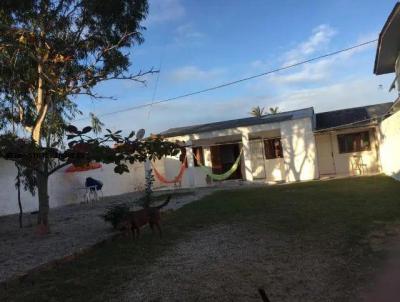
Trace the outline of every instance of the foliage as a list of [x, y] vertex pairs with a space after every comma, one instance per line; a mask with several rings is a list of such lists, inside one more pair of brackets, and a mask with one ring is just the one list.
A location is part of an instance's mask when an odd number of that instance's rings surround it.
[[[81, 136], [91, 131], [87, 127], [80, 133], [73, 131], [78, 140], [70, 144], [65, 152], [63, 146], [67, 126], [76, 115], [82, 113], [77, 109], [76, 96], [85, 95], [95, 98], [108, 97], [97, 94], [94, 90], [99, 83], [112, 80], [130, 80], [144, 83], [143, 75], [155, 73], [153, 69], [131, 73], [129, 48], [143, 42], [142, 32], [145, 28], [141, 24], [148, 12], [147, 0], [36, 0], [25, 1], [3, 0], [0, 5], [0, 128], [3, 134], [0, 140], [0, 156], [13, 160], [23, 167], [26, 175], [32, 176], [26, 183], [37, 187], [39, 203], [39, 217], [46, 225], [49, 206], [48, 193], [48, 176], [69, 163], [82, 164], [92, 160], [116, 163], [116, 173], [127, 172], [127, 166], [122, 161], [141, 161], [150, 153], [157, 156], [164, 153], [154, 149], [164, 145], [159, 141], [148, 142], [128, 140], [120, 144], [118, 134], [109, 132], [109, 137], [97, 140]], [[20, 137], [5, 133], [10, 124], [25, 130], [29, 137], [21, 131], [17, 132]], [[119, 147], [114, 149], [104, 144], [118, 141]], [[78, 153], [83, 154], [84, 158], [73, 157]], [[79, 148], [88, 149], [83, 152], [76, 152]], [[14, 154], [25, 154], [21, 158]], [[94, 130], [99, 132], [98, 123]]]
[[274, 115], [278, 113], [279, 111], [279, 107], [270, 107], [269, 110], [270, 114]]
[[265, 109], [264, 107], [256, 106], [257, 107], [253, 107], [250, 113], [250, 115], [251, 115], [255, 117], [260, 118], [262, 117], [264, 113], [264, 109]]
[[97, 135], [101, 133], [102, 131], [102, 127], [105, 125], [100, 120], [95, 114], [91, 112], [90, 114], [91, 124], [93, 131], [93, 133]]
[[105, 214], [101, 216], [105, 221], [111, 223], [114, 229], [115, 228], [116, 229], [121, 221], [126, 215], [129, 211], [129, 205], [125, 203], [123, 204], [112, 205], [106, 208], [106, 210]]

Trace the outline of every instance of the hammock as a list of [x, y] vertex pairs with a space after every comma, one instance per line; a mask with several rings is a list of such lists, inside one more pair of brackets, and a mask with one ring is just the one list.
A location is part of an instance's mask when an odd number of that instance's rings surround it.
[[220, 181], [228, 179], [237, 169], [240, 163], [240, 160], [243, 149], [241, 149], [240, 153], [236, 160], [232, 166], [229, 170], [222, 174], [213, 174], [211, 168], [206, 166], [202, 165], [200, 160], [194, 155], [200, 168], [212, 179], [215, 180]]
[[98, 169], [102, 167], [103, 166], [99, 163], [93, 162], [95, 163], [90, 163], [86, 165], [82, 166], [76, 166], [72, 165], [68, 167], [65, 171], [67, 173], [80, 172], [87, 171], [95, 169]]
[[153, 163], [154, 162], [151, 162], [155, 177], [161, 182], [165, 184], [175, 184], [181, 182], [183, 175], [186, 169], [186, 157], [185, 157], [182, 163], [177, 176], [176, 176], [172, 179], [167, 179], [162, 175], [158, 172]]

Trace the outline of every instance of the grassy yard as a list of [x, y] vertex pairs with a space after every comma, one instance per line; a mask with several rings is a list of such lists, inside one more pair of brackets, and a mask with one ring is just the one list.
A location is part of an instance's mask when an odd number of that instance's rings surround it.
[[[202, 250], [201, 235], [212, 229], [217, 230], [221, 226], [232, 226], [232, 230], [225, 228], [224, 232], [238, 242], [238, 249], [243, 249], [243, 245], [251, 248], [253, 241], [258, 243], [257, 248], [243, 256], [249, 261], [241, 268], [237, 262], [232, 269], [234, 275], [253, 280], [255, 294], [248, 299], [244, 296], [233, 301], [255, 301], [257, 286], [265, 287], [272, 301], [325, 301], [315, 297], [312, 287], [304, 292], [300, 292], [308, 285], [300, 283], [315, 273], [318, 279], [320, 274], [326, 275], [325, 283], [317, 284], [315, 291], [322, 294], [332, 287], [332, 298], [324, 297], [328, 301], [353, 301], [357, 291], [368, 285], [367, 281], [385, 255], [384, 251], [373, 248], [368, 240], [369, 234], [400, 221], [400, 183], [383, 176], [367, 177], [254, 188], [247, 188], [218, 192], [198, 202], [193, 203], [175, 212], [166, 213], [163, 217], [164, 236], [161, 240], [146, 230], [139, 241], [133, 242], [123, 239], [104, 245], [72, 262], [64, 264], [57, 268], [37, 273], [20, 284], [0, 290], [0, 301], [116, 301], [134, 285], [131, 280], [145, 280], [153, 264], [163, 257], [174, 255], [176, 247], [195, 238], [196, 248]], [[292, 266], [286, 271], [288, 261], [302, 265], [303, 259], [312, 263], [297, 273], [301, 275], [285, 287], [281, 286], [294, 274]], [[192, 285], [198, 296], [183, 297], [179, 302], [207, 296], [199, 292], [200, 283]], [[179, 285], [170, 280], [163, 280], [167, 287], [178, 287], [175, 291], [179, 294]], [[131, 298], [130, 301], [170, 301], [161, 299], [150, 299], [150, 295], [147, 299]], [[215, 259], [229, 259], [229, 253], [221, 258], [210, 259], [210, 264], [215, 265]], [[203, 276], [207, 276], [207, 265], [202, 265]], [[318, 272], [318, 267], [327, 267], [327, 271]], [[249, 273], [246, 269], [253, 261], [254, 265]], [[266, 261], [263, 252], [273, 260]], [[149, 284], [149, 292], [153, 290], [154, 285]], [[228, 297], [231, 290], [225, 288]], [[292, 292], [292, 288], [298, 288], [298, 292]], [[223, 286], [235, 285], [229, 282]], [[239, 227], [242, 231], [235, 235]], [[320, 266], [312, 258], [318, 259]], [[217, 300], [225, 301], [222, 296]], [[275, 270], [271, 265], [280, 268]], [[186, 259], [192, 257], [185, 254]]]

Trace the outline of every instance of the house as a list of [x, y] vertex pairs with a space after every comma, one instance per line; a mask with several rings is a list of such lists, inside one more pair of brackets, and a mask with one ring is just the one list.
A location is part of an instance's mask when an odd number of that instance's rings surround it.
[[[379, 37], [374, 66], [374, 74], [379, 75], [391, 73], [395, 73], [393, 84], [391, 85], [390, 89], [396, 89], [400, 92], [400, 10], [400, 3], [397, 2], [384, 25], [380, 33]], [[384, 120], [380, 125], [381, 140], [380, 147], [382, 171], [400, 180], [400, 161], [398, 155], [398, 150], [400, 150], [400, 101], [398, 97], [390, 110], [391, 115]]]
[[[278, 182], [303, 181], [335, 176], [367, 175], [383, 172], [400, 180], [400, 161], [397, 156], [400, 145], [400, 102], [398, 98], [396, 101], [368, 106], [319, 113], [315, 114], [313, 108], [308, 108], [259, 117], [253, 117], [170, 129], [161, 133], [166, 139], [185, 141], [188, 169], [183, 182], [185, 186], [199, 186], [207, 184], [204, 170], [198, 168], [199, 163], [209, 167], [213, 173], [222, 173], [230, 168], [240, 154], [240, 168], [230, 178], [249, 181]], [[392, 87], [400, 88], [400, 4], [398, 1], [380, 32], [374, 68], [374, 73], [378, 75], [388, 73], [396, 73]], [[172, 170], [176, 171], [177, 165], [172, 159], [165, 162], [165, 170], [167, 174]]]
[[[361, 175], [384, 173], [400, 180], [400, 160], [398, 155], [400, 148], [400, 98], [392, 102], [320, 113], [315, 113], [313, 108], [307, 108], [263, 116], [259, 118], [252, 117], [170, 129], [161, 134], [167, 139], [185, 141], [187, 163], [188, 167], [183, 175], [182, 187], [205, 186], [209, 181], [200, 164], [207, 166], [216, 174], [220, 174], [229, 169], [239, 156], [241, 165], [229, 179], [241, 179], [253, 182], [265, 182], [270, 183], [304, 181], [327, 177]], [[112, 165], [103, 165], [101, 169], [77, 173], [66, 173], [67, 168], [61, 169], [50, 178], [49, 188], [50, 206], [54, 207], [76, 203], [82, 200], [82, 187], [87, 176], [101, 179], [104, 183], [103, 191], [106, 196], [132, 192], [144, 187], [145, 170], [150, 167], [141, 163], [135, 163], [129, 166], [132, 173], [120, 175], [114, 174]], [[388, 18], [379, 36], [374, 68], [374, 74], [396, 73], [392, 87], [400, 88], [400, 4], [397, 3]], [[0, 159], [0, 216], [18, 212], [16, 198], [15, 181], [16, 169], [12, 162]], [[173, 180], [182, 166], [179, 158], [168, 157], [152, 164], [161, 175]], [[25, 212], [37, 210], [37, 199], [23, 190], [22, 199]], [[154, 185], [159, 188], [163, 183], [157, 180]]]
[[[215, 174], [222, 173], [230, 168], [242, 149], [241, 162], [241, 168], [232, 175], [230, 179], [240, 179], [250, 181], [261, 181], [269, 183], [303, 181], [317, 179], [328, 176], [345, 176], [375, 174], [381, 172], [380, 153], [380, 124], [394, 104], [392, 102], [374, 105], [319, 113], [315, 114], [313, 108], [306, 108], [297, 110], [265, 115], [261, 117], [252, 117], [170, 129], [160, 133], [168, 140], [185, 142], [189, 170], [185, 184], [189, 186], [200, 186], [206, 184], [206, 176], [203, 170], [198, 167], [197, 158], [204, 165], [210, 167]], [[165, 171], [172, 169], [166, 166]]]

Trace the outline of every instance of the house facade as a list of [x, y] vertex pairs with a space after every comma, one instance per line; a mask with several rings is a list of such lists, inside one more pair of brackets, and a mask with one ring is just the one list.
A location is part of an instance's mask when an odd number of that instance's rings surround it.
[[[162, 133], [166, 139], [173, 141], [178, 140], [184, 143], [186, 154], [187, 167], [181, 181], [182, 187], [193, 187], [209, 185], [210, 181], [200, 164], [206, 166], [215, 174], [220, 174], [230, 169], [239, 156], [240, 166], [229, 178], [257, 182], [271, 183], [305, 181], [338, 176], [369, 175], [377, 173], [384, 173], [400, 180], [400, 160], [398, 155], [400, 148], [400, 102], [398, 98], [395, 102], [319, 113], [315, 113], [313, 108], [300, 109], [257, 118], [253, 117], [227, 121], [170, 129]], [[50, 208], [82, 202], [82, 189], [87, 176], [102, 180], [104, 184], [103, 191], [105, 196], [125, 193], [143, 189], [145, 180], [145, 171], [149, 166], [142, 163], [129, 164], [130, 174], [116, 175], [113, 170], [113, 165], [103, 165], [100, 169], [77, 173], [67, 173], [67, 167], [56, 172], [49, 181]], [[400, 4], [397, 3], [388, 18], [380, 34], [375, 60], [374, 71], [376, 75], [395, 73], [392, 87], [400, 89]], [[18, 213], [15, 185], [16, 168], [12, 162], [0, 159], [0, 215]], [[153, 163], [153, 167], [161, 174], [170, 179], [174, 179], [182, 166], [182, 158], [169, 157]], [[37, 211], [37, 198], [24, 191], [21, 196], [24, 212]], [[156, 179], [155, 187], [161, 187], [165, 184]]]
[[[304, 181], [337, 176], [370, 175], [382, 172], [381, 155], [380, 147], [382, 140], [381, 122], [391, 114], [393, 103], [383, 103], [374, 105], [340, 110], [315, 114], [313, 108], [307, 108], [298, 110], [266, 115], [259, 118], [255, 117], [177, 128], [170, 129], [160, 134], [169, 140], [182, 142], [186, 149], [186, 156], [188, 164], [188, 169], [183, 182], [184, 186], [202, 186], [207, 184], [207, 175], [198, 165], [197, 160], [201, 161], [201, 165], [209, 167], [214, 174], [223, 173], [231, 167], [240, 153], [240, 169], [229, 178], [270, 183]], [[164, 171], [176, 171], [177, 164], [168, 163]]]

